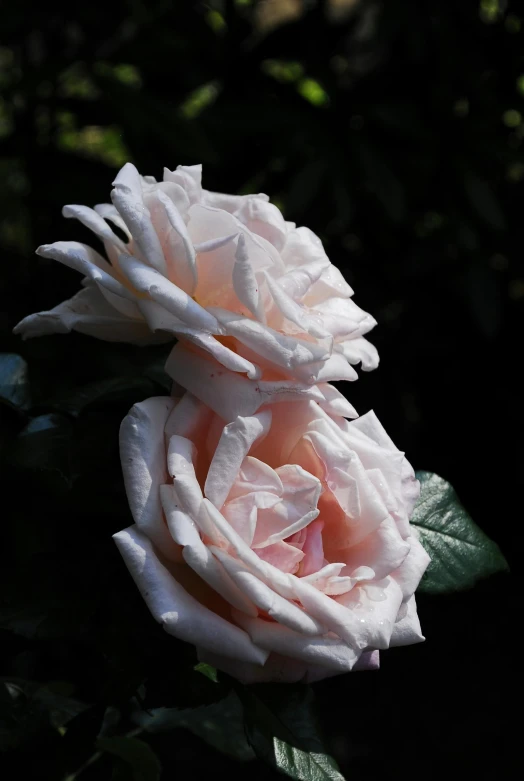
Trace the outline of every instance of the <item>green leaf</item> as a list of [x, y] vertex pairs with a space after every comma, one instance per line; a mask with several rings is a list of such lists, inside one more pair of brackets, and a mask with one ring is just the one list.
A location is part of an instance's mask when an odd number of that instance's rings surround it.
[[49, 474], [55, 488], [69, 488], [71, 483], [70, 464], [70, 452], [72, 437], [72, 422], [64, 416], [52, 413], [38, 416], [32, 419], [19, 434], [15, 442], [13, 460], [16, 466]]
[[161, 773], [161, 764], [156, 755], [148, 744], [138, 738], [132, 737], [113, 737], [109, 738], [103, 737], [96, 740], [96, 748], [101, 751], [108, 753], [124, 761], [131, 768], [133, 781], [159, 781]]
[[420, 498], [415, 508], [411, 522], [420, 531], [420, 541], [431, 557], [431, 562], [419, 587], [419, 591], [436, 594], [448, 593], [470, 588], [480, 579], [508, 569], [508, 565], [498, 547], [474, 522], [460, 503], [454, 490], [448, 482], [436, 474], [422, 471], [417, 473], [421, 486]]
[[294, 687], [290, 685], [284, 686], [278, 684], [252, 687], [237, 686], [236, 690], [244, 706], [245, 727], [248, 740], [258, 758], [290, 777], [299, 781], [344, 781], [333, 758], [325, 751], [316, 726], [312, 705], [313, 695], [311, 689], [303, 685]]
[[100, 738], [111, 737], [118, 726], [122, 715], [119, 709], [110, 705], [105, 709], [98, 737]]
[[0, 679], [0, 750], [17, 747], [29, 741], [38, 731], [48, 728], [65, 731], [66, 724], [88, 708], [86, 704], [60, 693], [60, 683], [64, 687], [64, 682], [52, 682], [45, 685], [16, 678]]
[[100, 406], [105, 404], [124, 403], [128, 406], [151, 396], [160, 394], [155, 380], [144, 374], [140, 376], [123, 376], [96, 381], [83, 386], [64, 396], [59, 396], [51, 402], [53, 407], [61, 412], [67, 413], [75, 417], [94, 405]]
[[78, 700], [68, 696], [64, 696], [53, 690], [52, 684], [47, 684], [49, 685], [40, 687], [34, 692], [33, 697], [34, 701], [38, 703], [41, 708], [48, 711], [51, 724], [56, 728], [63, 727], [67, 724], [75, 717], [87, 709], [88, 705]]
[[19, 411], [24, 411], [31, 406], [31, 400], [28, 376], [28, 369], [26, 361], [19, 355], [8, 353], [4, 353], [0, 355], [0, 401]]
[[205, 663], [198, 663], [194, 668], [194, 670], [200, 673], [206, 677], [210, 680], [216, 683], [218, 680], [217, 673], [217, 669]]
[[151, 733], [164, 732], [179, 728], [187, 729], [194, 734], [216, 749], [240, 761], [247, 761], [253, 759], [255, 755], [246, 739], [244, 728], [242, 707], [236, 694], [232, 691], [227, 697], [216, 703], [192, 709], [158, 708], [148, 712], [141, 710], [135, 712], [132, 719], [144, 729]]

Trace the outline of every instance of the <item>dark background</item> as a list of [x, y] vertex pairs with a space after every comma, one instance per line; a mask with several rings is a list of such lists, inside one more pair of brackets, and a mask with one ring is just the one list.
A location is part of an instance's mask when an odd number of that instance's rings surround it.
[[[107, 202], [114, 174], [127, 159], [143, 173], [161, 177], [163, 165], [203, 163], [205, 188], [227, 192], [266, 192], [289, 219], [314, 230], [355, 291], [355, 301], [379, 320], [371, 337], [381, 356], [380, 369], [342, 388], [361, 414], [372, 408], [416, 469], [435, 471], [451, 482], [476, 522], [499, 543], [511, 566], [520, 555], [516, 540], [522, 517], [522, 394], [517, 375], [522, 353], [523, 268], [524, 8], [518, 2], [417, 0], [310, 2], [175, 2], [144, 0], [62, 4], [18, 1], [3, 6], [0, 17], [0, 152], [1, 350], [27, 359], [32, 400], [2, 408], [3, 548], [10, 553], [2, 572], [2, 673], [19, 682], [15, 708], [9, 699], [0, 738], [19, 775], [60, 781], [88, 759], [106, 707], [116, 706], [126, 720], [126, 703], [141, 684], [149, 706], [199, 704], [209, 697], [190, 676], [192, 652], [156, 630], [117, 559], [109, 535], [129, 523], [118, 464], [117, 435], [119, 422], [133, 401], [166, 391], [161, 371], [163, 351], [102, 344], [75, 334], [21, 342], [10, 330], [24, 315], [54, 306], [79, 289], [77, 274], [33, 255], [38, 244], [63, 239], [91, 240], [86, 229], [60, 217], [62, 204]], [[507, 773], [511, 767], [508, 709], [516, 671], [509, 605], [516, 587], [501, 575], [462, 595], [419, 598], [426, 644], [382, 654], [382, 672], [343, 676], [315, 686], [321, 720], [332, 749], [348, 778], [441, 778], [444, 773]], [[237, 765], [183, 730], [154, 744], [168, 777], [226, 775], [270, 779], [272, 773], [259, 764]], [[90, 705], [60, 735], [37, 687]], [[102, 760], [82, 772], [81, 780], [111, 778], [111, 763]]]

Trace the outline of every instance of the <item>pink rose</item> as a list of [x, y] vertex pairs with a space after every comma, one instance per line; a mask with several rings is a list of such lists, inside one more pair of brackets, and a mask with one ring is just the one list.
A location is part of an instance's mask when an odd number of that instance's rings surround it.
[[350, 422], [341, 417], [328, 415], [315, 401], [282, 402], [224, 425], [224, 420], [188, 392], [178, 401], [167, 397], [153, 398], [134, 406], [121, 426], [121, 456], [127, 493], [135, 525], [115, 535], [117, 545], [154, 618], [171, 634], [197, 646], [199, 658], [245, 681], [311, 681], [377, 663], [377, 650], [422, 641], [414, 593], [429, 560], [408, 521], [420, 489], [411, 467], [392, 442], [372, 412]]
[[[201, 189], [201, 166], [179, 166], [175, 172], [165, 169], [163, 182], [141, 176], [130, 162], [118, 173], [111, 196], [113, 204], [98, 204], [94, 209], [79, 205], [64, 206], [63, 216], [78, 219], [103, 241], [107, 259], [87, 245], [66, 240], [43, 246], [36, 251], [43, 257], [57, 260], [83, 274], [83, 289], [72, 298], [49, 311], [27, 316], [14, 330], [24, 337], [75, 330], [106, 340], [145, 344], [177, 337], [180, 341], [170, 365], [178, 382], [189, 347], [197, 357], [207, 356], [228, 371], [262, 383], [265, 396], [283, 398], [307, 393], [313, 384], [358, 377], [351, 364], [361, 363], [365, 371], [378, 366], [377, 350], [363, 337], [375, 324], [375, 320], [351, 301], [352, 290], [326, 256], [320, 240], [310, 231], [287, 222], [265, 195], [230, 196]], [[115, 225], [124, 236], [123, 240], [112, 230]]]

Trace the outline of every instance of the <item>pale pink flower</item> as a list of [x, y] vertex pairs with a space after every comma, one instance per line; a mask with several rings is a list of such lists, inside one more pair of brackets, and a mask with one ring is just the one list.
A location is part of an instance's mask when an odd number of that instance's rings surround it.
[[[42, 257], [55, 259], [83, 274], [83, 289], [71, 299], [46, 312], [30, 315], [16, 325], [15, 332], [27, 337], [74, 330], [105, 340], [144, 344], [176, 337], [180, 340], [170, 364], [173, 377], [180, 383], [188, 350], [222, 365], [225, 370], [261, 383], [264, 395], [291, 399], [317, 384], [358, 377], [351, 364], [360, 363], [365, 371], [378, 366], [377, 350], [363, 337], [375, 324], [375, 320], [352, 301], [352, 290], [327, 257], [320, 240], [309, 230], [285, 221], [280, 212], [263, 194], [235, 196], [205, 191], [201, 185], [201, 166], [179, 166], [174, 172], [165, 168], [163, 182], [140, 176], [134, 165], [127, 163], [118, 174], [111, 195], [113, 203], [94, 206], [68, 205], [62, 210], [65, 217], [78, 219], [102, 241], [107, 259], [86, 244], [63, 240], [37, 249]], [[119, 238], [111, 226], [117, 226], [126, 240]], [[188, 382], [194, 382], [195, 368]]]
[[377, 663], [377, 650], [422, 641], [414, 594], [429, 559], [408, 521], [420, 489], [412, 469], [372, 412], [350, 422], [328, 414], [313, 400], [265, 406], [255, 415], [239, 417], [229, 424], [188, 392], [179, 400], [161, 396], [135, 405], [121, 426], [121, 457], [126, 489], [135, 525], [115, 535], [116, 543], [153, 616], [169, 633], [196, 646], [199, 658], [245, 681], [311, 681]]

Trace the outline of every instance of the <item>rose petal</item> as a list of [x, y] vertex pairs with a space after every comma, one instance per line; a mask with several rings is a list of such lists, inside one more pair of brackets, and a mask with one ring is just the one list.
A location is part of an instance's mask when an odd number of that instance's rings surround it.
[[[388, 510], [363, 467], [357, 454], [343, 449], [342, 445], [335, 442], [333, 433], [324, 421], [319, 421], [315, 425], [320, 430], [307, 432], [306, 438], [311, 444], [324, 466], [326, 482], [330, 493], [335, 499], [343, 515], [340, 515], [335, 506], [331, 504], [331, 513], [324, 518], [330, 548], [334, 550], [355, 545], [380, 526], [382, 522], [390, 517]], [[328, 501], [330, 495], [326, 494], [324, 501]]]
[[409, 551], [398, 568], [390, 571], [392, 576], [399, 584], [402, 590], [404, 600], [410, 598], [414, 593], [420, 581], [430, 562], [430, 558], [416, 537], [410, 536], [406, 539], [405, 544], [409, 547]]
[[377, 579], [381, 579], [392, 573], [403, 563], [410, 551], [410, 545], [404, 541], [398, 531], [394, 522], [391, 518], [386, 518], [375, 531], [367, 535], [361, 541], [349, 548], [337, 551], [337, 557], [346, 564], [344, 575], [350, 575], [356, 568], [372, 563]]
[[125, 235], [130, 242], [132, 240], [132, 236], [127, 226], [120, 215], [118, 211], [113, 204], [104, 203], [94, 205], [95, 212], [100, 215], [103, 219], [108, 220], [120, 229]]
[[403, 453], [398, 450], [372, 411], [349, 424], [346, 434], [346, 440], [353, 450], [357, 451], [363, 464], [367, 469], [378, 468], [384, 477], [389, 491], [393, 495], [396, 505], [396, 510], [392, 513], [403, 536], [407, 536], [411, 533], [408, 520], [419, 494], [419, 485], [412, 468], [405, 458]]
[[164, 307], [188, 326], [208, 332], [218, 333], [219, 329], [216, 319], [191, 298], [190, 296], [152, 268], [145, 265], [134, 257], [127, 255], [121, 255], [118, 263], [123, 273], [129, 280], [135, 289], [142, 293], [150, 295], [153, 300]]
[[110, 227], [100, 214], [95, 210], [83, 205], [70, 204], [63, 207], [62, 214], [65, 218], [73, 218], [77, 219], [103, 241], [111, 244], [121, 253], [127, 252], [127, 245], [112, 231]]
[[270, 197], [264, 193], [238, 195], [215, 192], [203, 189], [202, 194], [202, 200], [205, 204], [218, 209], [224, 210], [232, 214], [237, 212], [241, 207], [244, 202], [252, 198], [268, 202]]
[[169, 441], [167, 460], [168, 471], [173, 480], [173, 486], [183, 510], [193, 517], [197, 517], [200, 511], [200, 507], [203, 497], [202, 492], [195, 473], [194, 461], [196, 457], [196, 448], [190, 440], [177, 435], [172, 435]]
[[334, 350], [341, 353], [350, 364], [358, 364], [360, 361], [363, 371], [370, 371], [378, 367], [380, 361], [377, 349], [367, 340], [363, 337], [357, 337], [345, 341], [339, 342], [334, 346]]
[[362, 653], [360, 657], [353, 668], [353, 671], [359, 671], [378, 670], [380, 667], [380, 653], [377, 649], [376, 651], [366, 652]]
[[284, 245], [287, 234], [287, 230], [285, 221], [280, 211], [275, 205], [270, 203], [266, 200], [267, 196], [261, 197], [251, 195], [242, 199], [239, 204], [234, 213], [237, 218], [248, 227], [250, 231], [260, 236], [272, 244], [276, 249], [280, 251]]
[[232, 272], [232, 281], [235, 292], [238, 298], [261, 323], [265, 323], [265, 314], [260, 294], [259, 285], [250, 262], [244, 234], [242, 232], [238, 238], [237, 248], [235, 254], [235, 262]]
[[319, 383], [317, 387], [324, 397], [323, 401], [318, 401], [320, 407], [331, 416], [341, 416], [351, 418], [357, 418], [358, 414], [354, 408], [340, 391], [333, 386], [326, 383]]
[[347, 672], [352, 669], [360, 654], [337, 638], [326, 637], [309, 637], [301, 635], [289, 628], [276, 623], [248, 617], [234, 612], [235, 619], [239, 624], [250, 636], [257, 647], [316, 666], [326, 667], [342, 672]]
[[403, 617], [394, 624], [390, 641], [390, 647], [409, 645], [425, 641], [425, 639], [422, 634], [416, 606], [415, 596], [412, 596], [406, 604], [407, 609]]
[[314, 306], [325, 301], [329, 298], [335, 297], [348, 298], [353, 295], [353, 291], [338, 268], [331, 263], [323, 272], [319, 280], [310, 290], [304, 300], [307, 306]]
[[164, 521], [159, 491], [161, 485], [168, 481], [167, 464], [164, 440], [164, 430], [166, 422], [175, 402], [170, 397], [155, 397], [135, 405], [124, 419], [120, 428], [120, 452], [125, 487], [132, 515], [137, 527], [152, 540], [162, 553], [171, 558], [177, 558], [177, 550]]
[[165, 437], [167, 447], [171, 436], [176, 435], [187, 438], [196, 443], [198, 443], [210, 424], [213, 414], [211, 410], [190, 393], [186, 392], [174, 407], [167, 420], [165, 428]]
[[134, 293], [126, 288], [115, 276], [114, 271], [104, 258], [89, 246], [76, 242], [56, 242], [52, 245], [41, 245], [37, 250], [37, 254], [43, 257], [53, 259], [79, 272], [100, 286], [101, 291], [105, 296], [106, 290], [114, 294], [108, 302], [113, 304], [117, 310], [128, 317], [141, 320], [142, 316], [136, 304], [136, 297]]
[[282, 250], [281, 255], [286, 267], [286, 273], [294, 269], [292, 268], [302, 267], [307, 264], [319, 261], [325, 262], [328, 269], [329, 260], [326, 254], [321, 241], [311, 230], [305, 227], [300, 227], [291, 230], [287, 233], [285, 245]]
[[[162, 247], [167, 266], [167, 276], [173, 283], [190, 295], [194, 294], [197, 282], [196, 254], [184, 221], [179, 211], [171, 198], [162, 189], [157, 188], [154, 194], [146, 200], [152, 213], [155, 229], [161, 240]], [[153, 212], [155, 202], [159, 205]]]
[[240, 561], [263, 582], [286, 599], [296, 600], [300, 601], [308, 614], [353, 647], [363, 649], [368, 645], [367, 638], [369, 634], [351, 611], [339, 604], [296, 576], [283, 573], [268, 563], [259, 559], [227, 522], [220, 512], [205, 498], [202, 504], [202, 510], [206, 509], [215, 529], [225, 538]]
[[361, 584], [347, 593], [331, 598], [337, 603], [346, 607], [352, 614], [360, 626], [360, 634], [369, 648], [382, 650], [390, 646], [393, 629], [402, 601], [402, 592], [397, 582], [392, 578], [387, 578], [382, 581], [375, 581]]
[[315, 636], [319, 634], [323, 634], [326, 630], [322, 623], [314, 619], [290, 601], [282, 597], [252, 573], [246, 566], [223, 550], [212, 546], [211, 551], [220, 561], [232, 579], [249, 599], [275, 621], [303, 635]]
[[352, 368], [341, 354], [334, 352], [327, 360], [315, 367], [311, 367], [313, 372], [308, 381], [318, 383], [342, 381], [342, 380], [351, 381], [358, 379], [356, 371]]
[[222, 513], [231, 525], [248, 545], [252, 546], [253, 540], [257, 526], [257, 522], [259, 515], [259, 511], [271, 508], [280, 502], [280, 497], [271, 492], [259, 491], [253, 491], [253, 492], [230, 501], [226, 502], [222, 508]]
[[127, 342], [133, 344], [151, 344], [164, 340], [151, 332], [144, 321], [134, 320], [122, 315], [106, 301], [97, 286], [89, 285], [70, 299], [59, 304], [51, 310], [29, 315], [16, 325], [12, 332], [25, 339], [55, 333], [68, 333], [74, 330], [109, 342]]
[[298, 548], [283, 541], [280, 541], [265, 547], [256, 549], [256, 554], [263, 560], [269, 563], [281, 571], [287, 573], [295, 574], [301, 561], [305, 554]]
[[[307, 341], [284, 335], [258, 322], [217, 307], [213, 307], [209, 309], [225, 329], [225, 333], [236, 338], [240, 342], [276, 366], [291, 370], [321, 361], [326, 361], [329, 356], [329, 349], [323, 344]], [[302, 379], [302, 372], [297, 375]]]
[[207, 649], [212, 652], [245, 662], [249, 662], [263, 665], [267, 658], [268, 653], [254, 645], [247, 634], [238, 627], [211, 611], [187, 593], [157, 557], [149, 539], [135, 527], [131, 527], [114, 535], [115, 541], [133, 578], [138, 586], [147, 605], [156, 620], [161, 623], [166, 631], [179, 639]]
[[243, 461], [233, 484], [227, 498], [228, 502], [236, 498], [250, 493], [256, 491], [270, 492], [281, 496], [284, 490], [282, 482], [277, 472], [268, 465], [258, 459], [248, 455]]
[[162, 306], [154, 301], [141, 299], [138, 303], [139, 311], [144, 317], [153, 332], [162, 331], [175, 334], [180, 338], [184, 338], [207, 352], [220, 363], [231, 371], [245, 373], [251, 378], [256, 378], [261, 375], [261, 371], [256, 365], [239, 355], [217, 340], [213, 335], [191, 327], [169, 312]]
[[272, 245], [250, 232], [238, 219], [224, 211], [200, 204], [190, 207], [188, 229], [194, 246], [205, 244], [223, 237], [226, 241], [211, 251], [207, 246], [207, 252], [197, 254], [198, 284], [195, 294], [196, 299], [206, 307], [218, 305], [235, 312], [243, 312], [243, 306], [236, 294], [232, 284], [233, 270], [236, 262], [235, 255], [236, 246], [226, 238], [243, 234], [251, 267], [255, 274], [262, 269], [274, 266], [279, 268], [283, 265], [279, 255]]
[[175, 171], [171, 171], [167, 168], [164, 168], [164, 181], [169, 182], [174, 182], [181, 186], [187, 194], [191, 204], [198, 203], [202, 198], [202, 188], [201, 184], [202, 172], [202, 164], [188, 166], [178, 165]]
[[285, 539], [298, 532], [312, 522], [318, 515], [317, 503], [321, 490], [321, 484], [319, 480], [301, 467], [293, 463], [277, 468], [276, 472], [282, 483], [283, 488], [282, 499], [271, 507], [258, 513], [255, 535], [251, 546], [255, 548], [264, 547]]
[[339, 577], [339, 574], [344, 567], [344, 563], [332, 563], [324, 566], [320, 569], [306, 576], [300, 575], [303, 579], [325, 594], [332, 596], [343, 594], [351, 590], [359, 580], [349, 577]]
[[141, 181], [136, 167], [130, 163], [126, 163], [120, 171], [113, 183], [114, 188], [111, 194], [112, 202], [117, 209], [133, 237], [134, 241], [143, 257], [152, 267], [162, 274], [166, 274], [167, 268], [160, 241], [153, 225], [149, 212], [144, 203]]
[[322, 273], [330, 266], [330, 262], [326, 255], [324, 257], [299, 266], [288, 271], [280, 277], [278, 281], [280, 286], [287, 294], [291, 298], [295, 301], [301, 301], [308, 292], [311, 287], [320, 277]]
[[210, 465], [204, 491], [207, 498], [218, 508], [222, 506], [233, 485], [240, 468], [252, 445], [267, 433], [271, 424], [271, 414], [268, 410], [250, 417], [244, 417], [238, 416], [235, 421], [226, 425], [223, 430], [220, 440]]
[[373, 317], [356, 305], [352, 299], [346, 298], [333, 297], [315, 305], [315, 311], [318, 315], [323, 327], [334, 337], [346, 337], [351, 334], [355, 337], [362, 336], [374, 328], [376, 321]]
[[169, 485], [160, 486], [160, 494], [169, 530], [175, 542], [183, 547], [182, 554], [184, 560], [211, 588], [222, 596], [229, 604], [248, 615], [256, 617], [258, 612], [255, 606], [240, 590], [234, 583], [221, 565], [203, 542], [196, 526], [189, 515], [181, 509], [178, 496], [173, 487]]
[[294, 324], [303, 332], [308, 333], [318, 338], [332, 341], [332, 336], [327, 330], [323, 328], [320, 320], [314, 312], [310, 312], [302, 306], [298, 304], [280, 287], [278, 282], [272, 279], [266, 271], [264, 275], [265, 280], [274, 302], [283, 317]]
[[316, 572], [322, 568], [324, 560], [324, 554], [322, 538], [322, 533], [324, 526], [324, 522], [320, 520], [312, 523], [308, 526], [306, 538], [302, 549], [305, 555], [304, 559], [301, 566], [301, 575], [306, 576]]

